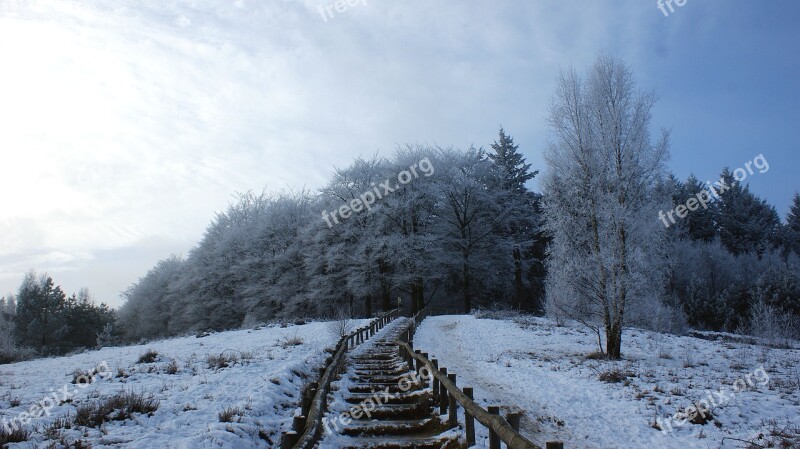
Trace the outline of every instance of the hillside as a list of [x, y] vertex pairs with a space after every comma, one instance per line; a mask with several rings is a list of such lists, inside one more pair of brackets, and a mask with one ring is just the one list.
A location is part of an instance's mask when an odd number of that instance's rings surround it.
[[[192, 336], [153, 342], [145, 345], [109, 348], [63, 357], [42, 359], [0, 366], [0, 423], [10, 426], [15, 418], [23, 419], [33, 406], [56, 393], [60, 404], [43, 403], [49, 412], [22, 427], [32, 430], [28, 443], [11, 444], [10, 448], [52, 447], [80, 441], [96, 449], [114, 447], [147, 448], [257, 448], [274, 447], [277, 443], [281, 426], [291, 419], [291, 410], [297, 405], [297, 396], [307, 375], [323, 363], [326, 348], [335, 345], [335, 337], [326, 324], [316, 322], [303, 325], [269, 326], [213, 334], [201, 337]], [[76, 428], [65, 423], [74, 421], [79, 409], [98, 404], [121, 392], [130, 392], [155, 400], [158, 409], [151, 413], [133, 413], [128, 419]], [[78, 384], [72, 384], [76, 370], [85, 372], [98, 367], [92, 383], [78, 375]], [[139, 361], [140, 357], [152, 350], [156, 353], [152, 361]], [[219, 416], [225, 410], [229, 412], [229, 419]]]
[[[624, 333], [625, 350], [621, 361], [594, 360], [592, 355], [597, 349], [596, 337], [579, 325], [557, 326], [553, 320], [524, 317], [502, 320], [477, 318], [473, 316], [439, 316], [426, 319], [417, 333], [415, 347], [427, 352], [459, 377], [459, 385], [474, 387], [477, 402], [484, 405], [517, 406], [526, 413], [522, 421], [522, 433], [536, 442], [563, 440], [566, 448], [738, 448], [747, 447], [742, 440], [752, 441], [762, 447], [800, 447], [800, 351], [739, 343], [707, 340], [628, 329]], [[670, 417], [694, 403], [708, 402], [709, 395], [713, 398], [707, 424], [681, 424]], [[653, 428], [654, 421], [664, 427], [665, 433]], [[788, 446], [776, 445], [787, 440]]]

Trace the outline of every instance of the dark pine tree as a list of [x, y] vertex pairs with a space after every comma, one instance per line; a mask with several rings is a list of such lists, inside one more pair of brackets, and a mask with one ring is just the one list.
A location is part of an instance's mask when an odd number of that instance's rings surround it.
[[503, 177], [506, 181], [506, 187], [510, 190], [521, 192], [526, 192], [525, 183], [529, 180], [533, 179], [538, 173], [538, 171], [530, 172], [531, 164], [526, 164], [524, 156], [518, 152], [518, 145], [514, 144], [513, 138], [505, 133], [504, 129], [501, 127], [499, 131], [499, 140], [494, 142], [491, 147], [494, 152], [488, 154], [489, 159], [492, 160], [501, 171]]
[[719, 229], [721, 242], [732, 254], [737, 255], [749, 252], [761, 254], [765, 251], [778, 246], [780, 242], [781, 226], [780, 218], [774, 207], [751, 193], [748, 186], [736, 181], [730, 170], [724, 169], [722, 179], [729, 188], [725, 191], [720, 193], [720, 200], [716, 202], [716, 221]]
[[800, 193], [796, 193], [793, 199], [793, 203], [787, 216], [787, 221], [785, 229], [786, 239], [786, 244], [789, 249], [793, 250], [796, 254], [800, 255]]
[[43, 352], [53, 349], [50, 347], [57, 343], [54, 338], [55, 334], [63, 327], [63, 311], [66, 304], [66, 296], [60, 286], [55, 286], [51, 277], [45, 275], [36, 280], [36, 274], [32, 271], [27, 273], [20, 288], [17, 298], [17, 313], [15, 319], [17, 339], [21, 345], [34, 347]]
[[504, 204], [503, 208], [510, 212], [511, 217], [508, 235], [514, 241], [516, 246], [512, 252], [514, 262], [512, 307], [519, 310], [527, 310], [539, 314], [543, 312], [544, 285], [545, 273], [543, 264], [547, 243], [547, 237], [541, 230], [541, 209], [540, 205], [541, 195], [530, 192], [524, 185], [540, 172], [531, 170], [531, 164], [527, 164], [525, 158], [519, 151], [511, 136], [501, 127], [499, 131], [498, 140], [491, 145], [493, 152], [488, 153], [488, 157], [495, 165], [499, 172], [499, 176], [503, 183], [502, 187], [512, 193], [508, 197], [508, 204]]
[[[717, 235], [717, 231], [714, 219], [716, 203], [708, 203], [707, 207], [698, 206], [697, 210], [690, 212], [685, 219], [686, 229], [689, 239], [709, 242], [713, 241]], [[707, 186], [696, 178], [694, 175], [690, 175], [685, 184], [683, 190], [684, 196], [679, 204], [684, 204], [691, 198], [696, 198], [699, 193], [709, 190]]]

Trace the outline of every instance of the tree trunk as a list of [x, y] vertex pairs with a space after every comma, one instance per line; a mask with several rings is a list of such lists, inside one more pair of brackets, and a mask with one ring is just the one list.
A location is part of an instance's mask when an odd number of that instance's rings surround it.
[[389, 281], [387, 280], [388, 270], [389, 272], [388, 264], [384, 260], [380, 259], [378, 262], [379, 274], [380, 274], [381, 294], [381, 305], [384, 312], [387, 312], [392, 309], [391, 294], [391, 290]]
[[615, 323], [610, 326], [606, 326], [606, 347], [607, 357], [612, 360], [619, 360], [621, 356], [622, 326]]
[[517, 310], [522, 310], [523, 304], [523, 294], [522, 271], [521, 253], [519, 248], [515, 247], [513, 252], [514, 262], [514, 302], [513, 307]]
[[367, 317], [371, 317], [373, 313], [372, 308], [372, 296], [373, 295], [369, 294], [365, 296], [365, 307], [366, 315]]
[[421, 278], [416, 278], [412, 281], [411, 290], [411, 297], [412, 315], [414, 315], [424, 307], [424, 291], [423, 282]]
[[464, 267], [464, 313], [470, 313], [472, 310], [472, 295], [470, 291], [469, 278], [469, 269], [465, 264]]
[[468, 314], [471, 312], [471, 294], [470, 277], [468, 261], [465, 256], [462, 269], [463, 283], [463, 296], [465, 313]]

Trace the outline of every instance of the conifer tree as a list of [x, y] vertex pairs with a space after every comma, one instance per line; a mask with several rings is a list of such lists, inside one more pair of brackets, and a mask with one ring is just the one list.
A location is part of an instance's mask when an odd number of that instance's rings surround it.
[[491, 147], [494, 152], [488, 154], [489, 159], [492, 160], [501, 171], [503, 177], [506, 181], [506, 188], [519, 192], [526, 192], [525, 182], [532, 179], [539, 173], [536, 171], [530, 172], [531, 164], [527, 164], [523, 155], [518, 152], [518, 145], [514, 144], [513, 138], [505, 133], [504, 129], [501, 127], [499, 131], [499, 140], [494, 142]]
[[787, 216], [786, 231], [787, 247], [799, 255], [800, 255], [800, 193], [796, 193], [793, 199], [793, 203]]

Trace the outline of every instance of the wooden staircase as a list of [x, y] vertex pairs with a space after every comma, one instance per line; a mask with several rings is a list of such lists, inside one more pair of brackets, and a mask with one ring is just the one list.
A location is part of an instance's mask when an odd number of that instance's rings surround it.
[[433, 412], [431, 391], [400, 356], [396, 342], [404, 328], [401, 323], [397, 322], [390, 325], [380, 334], [350, 353], [346, 372], [338, 382], [332, 385], [333, 394], [328, 413], [323, 420], [325, 435], [318, 445], [320, 449], [351, 449], [361, 448], [384, 449], [453, 449], [465, 447], [459, 441], [461, 434], [459, 429], [448, 429], [446, 422]]

